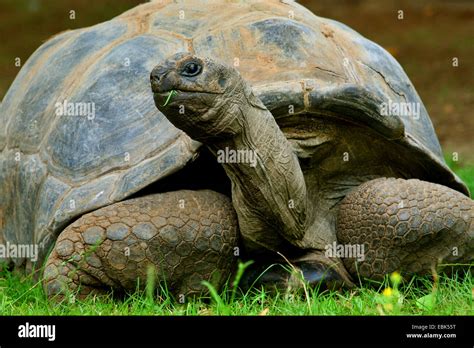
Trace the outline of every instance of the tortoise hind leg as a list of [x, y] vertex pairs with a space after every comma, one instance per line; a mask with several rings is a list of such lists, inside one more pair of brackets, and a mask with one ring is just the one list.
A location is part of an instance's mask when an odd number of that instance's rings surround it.
[[232, 271], [237, 234], [237, 220], [230, 201], [227, 197], [212, 191], [187, 191], [183, 190], [141, 197], [113, 204], [85, 215], [69, 226], [60, 234], [53, 250], [46, 263], [43, 284], [48, 297], [64, 298], [68, 293], [81, 298], [91, 294], [99, 294], [108, 293], [110, 289], [132, 291], [137, 288], [137, 281], [144, 285], [151, 270], [157, 275], [156, 283], [165, 282], [170, 293], [178, 297], [203, 293], [208, 290], [200, 283], [204, 280], [209, 281], [217, 287], [221, 286]]
[[346, 258], [342, 260], [351, 274], [373, 279], [381, 279], [385, 274], [397, 271], [407, 274], [428, 274], [435, 270], [441, 270], [443, 264], [470, 264], [474, 259], [474, 202], [462, 194], [447, 187], [414, 179], [381, 178], [364, 183], [345, 197], [340, 205], [336, 230], [339, 243], [346, 245], [364, 245], [364, 257], [358, 261], [353, 258]]

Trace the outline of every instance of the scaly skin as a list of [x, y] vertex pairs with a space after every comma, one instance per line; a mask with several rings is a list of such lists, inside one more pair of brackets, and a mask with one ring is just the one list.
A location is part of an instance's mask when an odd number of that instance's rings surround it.
[[474, 259], [474, 203], [471, 199], [456, 191], [444, 186], [414, 179], [409, 180], [389, 178], [381, 178], [364, 183], [344, 198], [340, 206], [337, 222], [337, 233], [338, 241], [343, 244], [360, 244], [365, 246], [365, 261], [358, 262], [352, 258], [343, 259], [345, 266], [354, 277], [359, 274], [363, 277], [373, 279], [382, 279], [384, 275], [398, 270], [405, 274], [430, 274], [441, 269], [443, 264], [471, 264]]
[[83, 216], [65, 229], [58, 238], [53, 251], [47, 260], [44, 276], [44, 287], [48, 296], [61, 299], [67, 294], [72, 294], [80, 298], [90, 294], [105, 294], [111, 289], [119, 290], [136, 290], [138, 280], [142, 286], [146, 284], [149, 267], [156, 272], [156, 283], [165, 282], [171, 293], [176, 296], [182, 295], [186, 296], [205, 293], [207, 289], [200, 283], [204, 280], [213, 282], [216, 287], [220, 287], [230, 274], [234, 263], [234, 248], [237, 244], [237, 220], [229, 199], [223, 195], [212, 191], [181, 191], [151, 195], [120, 202], [103, 208]]

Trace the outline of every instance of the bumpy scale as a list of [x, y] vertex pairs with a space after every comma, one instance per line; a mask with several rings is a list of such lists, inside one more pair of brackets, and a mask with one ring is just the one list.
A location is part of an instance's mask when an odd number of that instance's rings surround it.
[[138, 283], [145, 285], [151, 269], [156, 275], [157, 284], [165, 284], [174, 296], [200, 294], [204, 289], [203, 280], [213, 282], [217, 288], [227, 279], [235, 260], [233, 255], [237, 240], [237, 220], [229, 199], [223, 195], [209, 190], [197, 191], [182, 190], [168, 193], [151, 195], [120, 202], [100, 209], [83, 216], [65, 229], [59, 236], [54, 249], [47, 262], [44, 274], [44, 287], [49, 297], [56, 295], [60, 298], [67, 294], [77, 295], [81, 298], [91, 293], [104, 293], [109, 289], [124, 290], [135, 290]]

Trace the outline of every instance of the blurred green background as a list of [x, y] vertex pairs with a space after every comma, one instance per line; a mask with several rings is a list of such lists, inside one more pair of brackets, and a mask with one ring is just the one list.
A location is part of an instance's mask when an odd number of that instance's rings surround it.
[[[445, 152], [449, 157], [451, 152], [458, 152], [462, 163], [474, 163], [474, 96], [472, 83], [474, 79], [474, 1], [420, 0], [301, 0], [300, 2], [318, 15], [341, 21], [388, 50], [402, 65], [411, 79], [427, 108]], [[61, 31], [92, 25], [107, 20], [144, 1], [137, 0], [0, 0], [0, 35], [1, 40], [0, 61], [0, 99], [3, 97], [19, 70], [15, 65], [15, 58], [19, 57], [23, 63], [48, 38]], [[459, 67], [452, 67], [452, 58], [456, 56], [459, 60]], [[398, 19], [398, 10], [403, 10], [403, 20]], [[71, 10], [75, 11], [75, 19], [71, 20], [69, 16]]]

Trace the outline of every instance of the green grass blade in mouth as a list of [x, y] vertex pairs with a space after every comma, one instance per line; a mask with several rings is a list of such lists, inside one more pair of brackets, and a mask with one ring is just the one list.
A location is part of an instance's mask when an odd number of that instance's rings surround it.
[[173, 96], [177, 94], [177, 91], [173, 90], [172, 89], [169, 93], [165, 102], [163, 105], [164, 106], [166, 106], [170, 101]]

